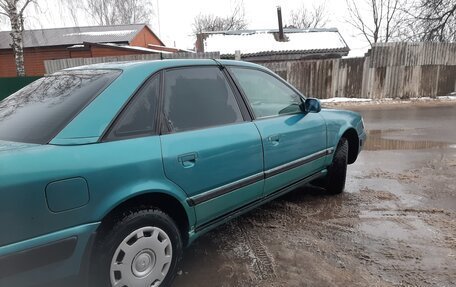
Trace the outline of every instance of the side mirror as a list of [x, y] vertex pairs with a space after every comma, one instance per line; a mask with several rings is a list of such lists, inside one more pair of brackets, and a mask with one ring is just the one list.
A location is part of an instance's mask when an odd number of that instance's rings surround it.
[[307, 98], [304, 103], [303, 111], [307, 113], [319, 113], [321, 110], [321, 105], [319, 100], [314, 98]]

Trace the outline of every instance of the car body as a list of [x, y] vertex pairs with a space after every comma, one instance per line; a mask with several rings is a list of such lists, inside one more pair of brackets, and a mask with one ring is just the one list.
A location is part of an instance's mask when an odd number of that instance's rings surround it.
[[[87, 280], [101, 227], [114, 221], [114, 217], [138, 206], [153, 206], [169, 216], [178, 229], [183, 246], [187, 246], [200, 235], [229, 220], [310, 181], [326, 176], [342, 138], [346, 140], [348, 149], [346, 163], [354, 163], [366, 137], [361, 116], [355, 112], [320, 109], [318, 101], [304, 98], [298, 91], [267, 69], [258, 65], [238, 61], [192, 60], [166, 60], [162, 61], [102, 64], [68, 69], [32, 87], [27, 87], [0, 103], [0, 177], [0, 286], [30, 286], [75, 278]], [[274, 94], [290, 95], [290, 106], [277, 105]], [[53, 108], [66, 101], [70, 103], [53, 114]], [[148, 261], [153, 255], [140, 253], [140, 257]], [[268, 94], [273, 98], [262, 100], [262, 93]], [[83, 101], [73, 100], [75, 92]], [[43, 90], [41, 98], [33, 93]], [[46, 102], [46, 96], [58, 99]], [[51, 94], [60, 91], [58, 97]]]

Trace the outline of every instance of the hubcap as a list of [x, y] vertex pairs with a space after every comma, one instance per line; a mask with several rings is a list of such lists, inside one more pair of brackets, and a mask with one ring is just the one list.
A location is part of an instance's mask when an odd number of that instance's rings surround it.
[[138, 253], [133, 261], [132, 266], [132, 271], [135, 276], [140, 278], [148, 275], [153, 268], [155, 264], [155, 254], [150, 250], [146, 250], [139, 253]]
[[168, 273], [172, 259], [172, 247], [170, 238], [164, 231], [156, 227], [143, 227], [134, 231], [123, 240], [117, 248], [112, 258], [110, 270], [110, 277], [112, 286], [117, 287], [127, 287], [136, 286], [155, 287], [160, 286]]

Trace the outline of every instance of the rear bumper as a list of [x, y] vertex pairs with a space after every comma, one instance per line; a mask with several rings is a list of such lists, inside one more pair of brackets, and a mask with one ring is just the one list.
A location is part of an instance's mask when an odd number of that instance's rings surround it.
[[67, 229], [28, 240], [5, 246], [0, 247], [0, 286], [14, 286], [23, 287], [44, 285], [42, 286], [50, 285], [54, 282], [63, 280], [72, 277], [80, 277], [81, 273], [86, 273], [84, 267], [88, 265], [86, 261], [91, 249], [93, 235], [98, 227], [99, 223], [93, 223]]

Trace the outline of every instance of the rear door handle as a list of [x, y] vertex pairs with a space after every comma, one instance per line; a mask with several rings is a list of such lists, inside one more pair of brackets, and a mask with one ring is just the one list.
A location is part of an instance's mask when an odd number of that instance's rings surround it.
[[189, 154], [185, 154], [178, 156], [178, 160], [182, 165], [185, 168], [189, 168], [193, 167], [196, 163], [197, 159], [198, 158], [197, 153], [187, 153]]
[[280, 141], [280, 135], [276, 134], [278, 135], [272, 135], [267, 138], [267, 140], [273, 144], [274, 145], [278, 145]]

